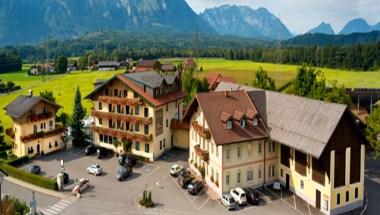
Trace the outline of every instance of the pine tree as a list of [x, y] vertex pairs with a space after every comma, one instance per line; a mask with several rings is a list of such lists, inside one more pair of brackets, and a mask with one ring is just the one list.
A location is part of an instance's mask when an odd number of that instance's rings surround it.
[[5, 144], [4, 139], [4, 134], [3, 136], [4, 128], [1, 121], [0, 122], [0, 145], [1, 145]]
[[84, 119], [85, 115], [85, 110], [82, 105], [81, 100], [81, 93], [79, 87], [77, 87], [74, 104], [74, 110], [72, 115], [72, 119], [71, 123], [72, 131], [71, 136], [72, 134], [73, 139], [72, 141], [73, 147], [80, 147], [85, 145], [85, 135], [83, 131], [83, 124], [82, 120]]

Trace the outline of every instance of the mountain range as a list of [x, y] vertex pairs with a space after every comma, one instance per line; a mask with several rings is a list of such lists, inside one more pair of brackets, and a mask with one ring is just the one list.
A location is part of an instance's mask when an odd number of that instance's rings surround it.
[[[131, 33], [153, 33], [157, 35], [164, 34], [186, 34], [193, 35], [197, 30], [204, 35], [222, 35], [251, 38], [262, 40], [286, 40], [293, 37], [286, 25], [278, 18], [265, 8], [253, 9], [247, 6], [225, 5], [208, 9], [199, 14], [195, 13], [185, 0], [0, 0], [0, 42], [1, 46], [24, 44], [34, 44], [50, 39], [72, 39], [79, 38], [87, 33], [103, 31], [125, 31]], [[356, 19], [349, 22], [339, 34], [350, 34], [354, 32], [368, 32], [380, 29], [380, 24], [371, 26], [363, 19]], [[309, 33], [334, 34], [331, 24], [324, 23], [310, 30]]]
[[223, 6], [207, 9], [202, 13], [200, 15], [203, 19], [211, 25], [219, 34], [226, 35], [230, 35], [247, 37], [277, 39], [287, 39], [292, 37], [292, 35], [285, 25], [276, 17], [265, 8], [259, 8], [255, 10], [247, 6], [223, 5]]

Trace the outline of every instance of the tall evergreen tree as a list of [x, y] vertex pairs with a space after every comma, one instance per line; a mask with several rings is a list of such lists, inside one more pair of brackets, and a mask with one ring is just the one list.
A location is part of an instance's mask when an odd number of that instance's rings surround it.
[[54, 103], [55, 103], [56, 100], [52, 91], [44, 90], [46, 91], [40, 92], [40, 96], [45, 99]]
[[255, 79], [253, 82], [253, 86], [257, 87], [262, 89], [275, 91], [276, 89], [276, 87], [274, 79], [272, 79], [262, 67], [261, 68], [260, 66], [255, 75]]
[[4, 136], [3, 131], [4, 133], [4, 128], [1, 121], [0, 122], [0, 145], [1, 145], [5, 144], [4, 140]]
[[71, 124], [72, 130], [71, 136], [73, 137], [72, 143], [74, 148], [75, 147], [80, 147], [85, 145], [85, 134], [83, 130], [83, 120], [85, 116], [85, 110], [81, 102], [81, 93], [79, 87], [77, 87], [76, 93], [75, 95], [74, 108], [72, 116]]

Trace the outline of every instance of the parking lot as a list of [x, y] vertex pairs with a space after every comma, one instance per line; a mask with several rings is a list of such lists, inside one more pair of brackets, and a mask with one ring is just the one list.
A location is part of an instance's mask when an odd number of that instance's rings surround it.
[[[64, 159], [65, 170], [70, 176], [70, 184], [64, 189], [68, 196], [73, 194], [69, 193], [74, 185], [74, 179], [85, 178], [89, 178], [91, 186], [82, 194], [81, 198], [60, 212], [60, 214], [105, 214], [125, 214], [126, 210], [130, 214], [231, 214], [250, 214], [254, 213], [265, 214], [302, 214], [290, 207], [285, 202], [278, 200], [272, 200], [266, 197], [262, 197], [259, 206], [242, 207], [235, 211], [229, 212], [216, 200], [210, 197], [210, 192], [206, 187], [199, 195], [195, 196], [190, 195], [186, 190], [181, 188], [174, 177], [170, 176], [169, 171], [170, 167], [176, 163], [187, 167], [187, 152], [183, 151], [177, 151], [169, 152], [159, 160], [153, 163], [144, 163], [143, 165], [133, 169], [133, 175], [125, 181], [121, 182], [116, 180], [116, 175], [118, 168], [118, 161], [116, 157], [109, 156], [101, 161], [94, 156], [84, 156], [83, 150], [70, 150], [57, 153], [33, 160], [33, 164], [40, 165], [43, 173], [46, 177], [54, 177], [60, 170], [60, 160]], [[146, 209], [139, 206], [138, 202], [142, 196], [142, 193], [146, 188], [152, 192], [152, 198], [156, 206], [152, 209]], [[89, 175], [86, 170], [87, 166], [98, 163], [103, 168], [104, 174], [99, 176]]]

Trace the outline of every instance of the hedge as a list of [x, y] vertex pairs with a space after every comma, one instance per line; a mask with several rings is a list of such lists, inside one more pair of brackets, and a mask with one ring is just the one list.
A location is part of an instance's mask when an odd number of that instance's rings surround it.
[[7, 173], [8, 175], [26, 182], [45, 188], [53, 190], [57, 190], [57, 182], [51, 179], [30, 173], [7, 164], [0, 164], [0, 169]]
[[29, 157], [27, 156], [22, 156], [24, 157], [20, 157], [13, 160], [7, 161], [5, 163], [12, 166], [19, 166], [23, 164], [28, 162], [29, 161]]

